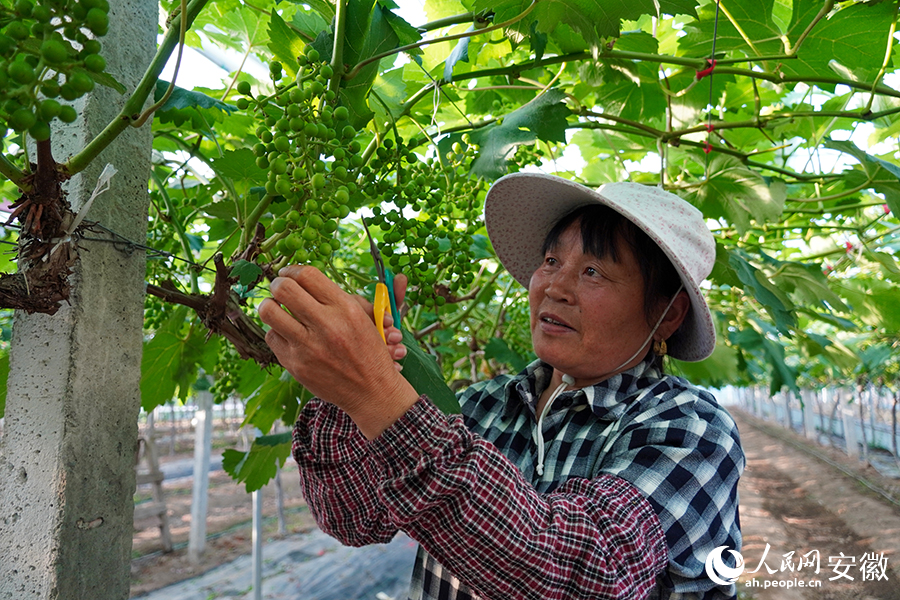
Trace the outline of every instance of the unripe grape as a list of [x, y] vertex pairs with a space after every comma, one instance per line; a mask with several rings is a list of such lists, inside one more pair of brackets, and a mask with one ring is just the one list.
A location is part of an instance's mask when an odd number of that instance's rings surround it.
[[274, 139], [274, 144], [276, 149], [280, 152], [288, 152], [290, 148], [290, 141], [288, 137], [283, 135], [280, 135]]
[[51, 135], [50, 125], [43, 121], [36, 121], [29, 129], [29, 133], [34, 140], [39, 141], [44, 141], [49, 139]]
[[318, 51], [315, 48], [309, 47], [306, 54], [307, 57], [310, 62], [314, 62], [318, 61], [320, 56]]
[[246, 110], [249, 108], [250, 104], [249, 100], [246, 98], [242, 97], [237, 99], [236, 104], [237, 108], [240, 110]]
[[270, 72], [274, 73], [281, 72], [283, 68], [283, 66], [281, 62], [277, 61], [272, 61], [269, 65]]
[[279, 194], [283, 196], [289, 194], [291, 191], [291, 185], [289, 179], [278, 179], [276, 183], [276, 190]]
[[300, 249], [303, 245], [303, 241], [300, 236], [295, 233], [285, 238], [286, 245], [289, 251], [294, 252]]
[[286, 173], [287, 169], [287, 164], [282, 158], [278, 157], [273, 161], [271, 162], [270, 167], [271, 172], [278, 174], [282, 174]]
[[307, 175], [306, 169], [300, 166], [296, 166], [293, 170], [291, 175], [294, 180], [297, 181], [305, 179]]
[[349, 110], [344, 106], [338, 106], [334, 111], [333, 115], [336, 120], [341, 121], [347, 120], [349, 117]]
[[339, 204], [346, 204], [349, 200], [349, 191], [345, 187], [341, 187], [335, 192], [334, 197], [335, 201]]
[[7, 25], [5, 33], [11, 38], [17, 40], [23, 40], [29, 37], [30, 31], [27, 25], [20, 21], [12, 21]]
[[34, 8], [33, 3], [29, 0], [17, 0], [15, 3], [15, 9], [18, 14], [23, 17], [30, 17]]
[[62, 107], [59, 102], [53, 99], [46, 99], [41, 102], [39, 111], [41, 119], [46, 122], [50, 122], [55, 117], [59, 115]]
[[10, 127], [17, 132], [22, 132], [31, 128], [37, 121], [35, 116], [28, 108], [21, 108], [13, 112], [8, 121]]
[[82, 49], [80, 54], [85, 57], [88, 55], [100, 54], [102, 47], [101, 43], [95, 39], [87, 39], [82, 44]]
[[260, 137], [261, 141], [268, 144], [272, 142], [274, 138], [274, 134], [270, 131], [265, 129]]
[[321, 95], [324, 91], [324, 86], [321, 82], [317, 81], [312, 81], [310, 84], [310, 92], [315, 96]]
[[287, 221], [283, 218], [276, 218], [272, 223], [271, 227], [273, 232], [280, 233], [284, 232], [287, 226]]
[[74, 122], [77, 118], [77, 114], [75, 110], [72, 106], [67, 105], [63, 105], [60, 110], [58, 117], [62, 122], [66, 123], [70, 123]]
[[306, 123], [302, 117], [297, 116], [290, 119], [289, 123], [290, 125], [290, 129], [295, 132], [299, 132], [303, 131], [304, 127], [305, 127]]
[[307, 137], [313, 137], [317, 135], [318, 129], [315, 123], [307, 123], [304, 127], [303, 132]]
[[316, 127], [317, 127], [317, 136], [321, 139], [327, 139], [328, 128], [322, 123], [318, 123]]
[[334, 73], [333, 68], [328, 64], [326, 64], [321, 67], [320, 71], [320, 75], [325, 78], [328, 79], [332, 77]]
[[330, 89], [325, 91], [324, 98], [327, 102], [329, 102], [333, 101], [336, 96], [335, 92]]
[[85, 20], [87, 26], [95, 35], [100, 36], [107, 35], [109, 24], [108, 14], [99, 8], [92, 8], [87, 13]]
[[324, 175], [321, 173], [317, 173], [311, 178], [311, 183], [314, 189], [320, 189], [324, 187], [326, 182]]
[[248, 96], [251, 94], [251, 84], [247, 81], [240, 81], [237, 85], [237, 90], [241, 95]]
[[90, 54], [84, 57], [84, 66], [90, 71], [97, 73], [103, 72], [106, 68], [107, 62], [100, 54]]
[[315, 161], [313, 165], [314, 169], [314, 171], [318, 173], [322, 173], [326, 170], [326, 166], [325, 162], [319, 159]]
[[93, 90], [95, 86], [93, 79], [85, 73], [81, 72], [77, 72], [67, 77], [67, 83], [71, 83], [74, 89], [79, 92], [79, 96], [89, 92]]
[[257, 166], [262, 169], [264, 169], [268, 168], [269, 164], [268, 158], [266, 154], [261, 156], [257, 157], [256, 162]]
[[288, 214], [288, 220], [296, 225], [300, 222], [301, 216], [300, 212], [296, 210], [291, 210]]
[[309, 241], [313, 241], [318, 235], [316, 231], [311, 227], [307, 226], [307, 227], [303, 229], [301, 234], [303, 239]]
[[7, 71], [9, 78], [18, 83], [24, 85], [29, 84], [35, 80], [35, 73], [32, 67], [22, 60], [16, 60], [8, 66]]

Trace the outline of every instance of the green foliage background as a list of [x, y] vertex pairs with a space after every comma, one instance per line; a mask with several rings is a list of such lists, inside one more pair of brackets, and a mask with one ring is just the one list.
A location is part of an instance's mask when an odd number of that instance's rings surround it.
[[[706, 386], [768, 382], [772, 390], [860, 379], [895, 385], [900, 314], [900, 268], [897, 263], [900, 199], [900, 85], [896, 73], [898, 1], [729, 0], [713, 1], [485, 0], [425, 0], [428, 23], [407, 23], [390, 0], [286, 1], [196, 0], [186, 5], [194, 18], [184, 41], [190, 45], [211, 44], [237, 52], [245, 60], [215, 89], [175, 89], [151, 120], [155, 138], [148, 246], [157, 250], [148, 270], [149, 283], [172, 281], [186, 293], [209, 292], [215, 275], [209, 263], [216, 252], [226, 256], [248, 315], [266, 292], [261, 275], [273, 255], [240, 263], [258, 222], [274, 245], [273, 224], [293, 207], [265, 191], [266, 171], [254, 163], [263, 112], [238, 109], [238, 83], [248, 82], [255, 100], [277, 93], [271, 78], [256, 78], [244, 67], [254, 61], [282, 63], [287, 82], [304, 72], [295, 59], [311, 44], [335, 71], [326, 86], [336, 94], [330, 105], [347, 107], [365, 165], [351, 172], [360, 195], [332, 235], [339, 243], [323, 266], [351, 292], [370, 294], [373, 270], [358, 216], [394, 212], [396, 219], [373, 231], [397, 272], [427, 253], [421, 238], [393, 232], [398, 219], [441, 228], [431, 251], [443, 261], [411, 283], [435, 303], [414, 303], [403, 322], [409, 342], [431, 356], [451, 388], [521, 367], [531, 359], [526, 291], [499, 267], [478, 216], [488, 183], [505, 173], [538, 166], [592, 186], [622, 179], [666, 187], [701, 208], [717, 240], [717, 261], [706, 291], [721, 334], [715, 354], [699, 364], [671, 362], [670, 369]], [[213, 376], [218, 401], [234, 395], [248, 401], [247, 422], [267, 433], [278, 420], [291, 423], [305, 394], [275, 366], [265, 370], [239, 358], [229, 343], [207, 335], [196, 316], [147, 296], [144, 409], [187, 396], [200, 371]], [[228, 457], [234, 475], [255, 488], [267, 479], [251, 465], [285, 459], [289, 446], [283, 438], [266, 438], [250, 455]], [[4, 138], [4, 175], [15, 182], [17, 168], [25, 172], [21, 138]], [[423, 164], [418, 188], [403, 178], [397, 140]], [[412, 209], [395, 203], [403, 194], [429, 196], [438, 188], [442, 199]], [[16, 187], [6, 181], [1, 188], [4, 199], [14, 200]], [[156, 98], [163, 98], [168, 82], [153, 82]], [[71, 158], [73, 169], [92, 156]]]

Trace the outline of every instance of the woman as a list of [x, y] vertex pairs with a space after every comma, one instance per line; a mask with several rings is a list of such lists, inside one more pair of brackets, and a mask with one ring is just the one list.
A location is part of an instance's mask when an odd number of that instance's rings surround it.
[[421, 544], [411, 588], [412, 598], [727, 598], [735, 596], [735, 585], [717, 586], [704, 571], [704, 560], [718, 546], [740, 551], [736, 485], [744, 463], [735, 424], [710, 394], [661, 371], [662, 355], [701, 361], [716, 345], [712, 318], [698, 287], [714, 264], [715, 244], [698, 210], [671, 193], [630, 183], [610, 184], [595, 191], [550, 175], [519, 173], [497, 180], [485, 200], [485, 220], [495, 251], [506, 269], [529, 290], [532, 337], [537, 360], [521, 373], [474, 384], [460, 395], [463, 418], [444, 416], [401, 377], [391, 362], [403, 354], [395, 329], [386, 348], [372, 324], [368, 304], [343, 292], [313, 268], [290, 267], [270, 286], [274, 299], [259, 306], [262, 319], [272, 327], [266, 339], [287, 370], [318, 397], [303, 409], [295, 429], [294, 448], [305, 496], [322, 529], [351, 546], [388, 541], [401, 529]]

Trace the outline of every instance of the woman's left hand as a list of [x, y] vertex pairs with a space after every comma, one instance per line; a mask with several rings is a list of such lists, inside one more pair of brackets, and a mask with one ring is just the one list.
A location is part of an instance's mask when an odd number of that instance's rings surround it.
[[364, 309], [364, 303], [342, 290], [317, 269], [306, 266], [282, 269], [270, 286], [273, 299], [265, 299], [258, 308], [261, 319], [272, 328], [266, 335], [266, 341], [278, 358], [280, 363], [292, 376], [312, 393], [344, 410], [370, 440], [376, 438], [417, 401], [418, 394], [395, 368], [391, 353], [375, 327], [372, 318]]

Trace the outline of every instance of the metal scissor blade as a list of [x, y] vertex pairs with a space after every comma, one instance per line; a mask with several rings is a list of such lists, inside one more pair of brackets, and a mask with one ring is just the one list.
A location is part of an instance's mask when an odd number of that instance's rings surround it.
[[370, 252], [373, 258], [377, 274], [380, 282], [384, 283], [386, 282], [385, 269], [384, 263], [381, 255], [368, 228], [365, 218], [361, 217], [370, 245]]

